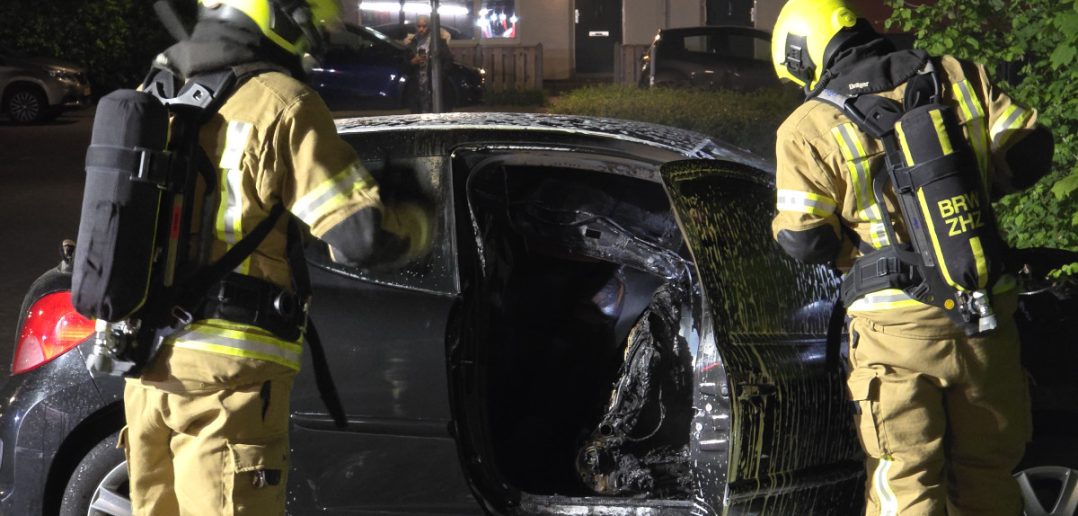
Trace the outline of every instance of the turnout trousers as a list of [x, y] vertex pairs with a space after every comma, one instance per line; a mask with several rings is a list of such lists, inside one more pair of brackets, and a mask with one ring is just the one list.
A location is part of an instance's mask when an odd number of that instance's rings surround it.
[[166, 346], [140, 379], [127, 379], [125, 390], [126, 427], [121, 432], [120, 445], [124, 447], [129, 467], [133, 514], [143, 516], [284, 515], [289, 455], [288, 429], [289, 415], [289, 397], [295, 370], [259, 360]]
[[1012, 474], [1032, 433], [1027, 381], [1020, 363], [1019, 341], [1011, 310], [1000, 314], [999, 329], [974, 338], [954, 334], [954, 326], [933, 328], [916, 322], [853, 316], [851, 325], [848, 387], [859, 408], [855, 423], [866, 455], [866, 515], [941, 515], [1014, 516], [1022, 513], [1021, 495]]

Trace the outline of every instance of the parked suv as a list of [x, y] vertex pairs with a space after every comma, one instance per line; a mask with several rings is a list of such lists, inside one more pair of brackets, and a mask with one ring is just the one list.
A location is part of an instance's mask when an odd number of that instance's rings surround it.
[[53, 118], [64, 110], [83, 107], [88, 104], [91, 91], [84, 69], [77, 65], [51, 58], [21, 56], [8, 48], [0, 48], [0, 109], [13, 123], [24, 124], [45, 121]]
[[660, 30], [646, 53], [642, 56], [640, 86], [644, 87], [667, 86], [687, 86], [749, 90], [779, 84], [770, 61], [770, 36], [768, 32], [745, 27], [704, 26], [667, 29]]

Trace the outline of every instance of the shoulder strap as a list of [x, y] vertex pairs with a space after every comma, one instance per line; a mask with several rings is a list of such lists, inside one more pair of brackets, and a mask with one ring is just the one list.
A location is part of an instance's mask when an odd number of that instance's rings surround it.
[[[343, 406], [334, 383], [322, 343], [313, 320], [308, 312], [305, 335], [309, 347], [316, 384], [321, 398], [337, 427], [344, 429], [347, 425], [347, 420]], [[303, 250], [303, 232], [296, 217], [290, 216], [288, 222], [287, 253], [296, 293], [302, 299], [308, 299], [312, 290], [309, 273]]]

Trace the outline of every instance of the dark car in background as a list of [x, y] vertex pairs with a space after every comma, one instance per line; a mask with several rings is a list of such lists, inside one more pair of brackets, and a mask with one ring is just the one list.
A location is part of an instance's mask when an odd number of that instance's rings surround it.
[[[397, 269], [365, 270], [332, 262], [319, 244], [306, 249], [315, 295], [312, 310], [349, 423], [337, 429], [320, 398], [309, 363], [304, 364], [293, 389], [288, 512], [292, 514], [710, 515], [714, 514], [843, 515], [859, 513], [865, 478], [838, 354], [841, 333], [828, 333], [839, 278], [827, 267], [798, 264], [783, 253], [769, 235], [775, 196], [771, 164], [688, 131], [619, 120], [535, 114], [458, 113], [445, 115], [358, 118], [338, 121], [338, 129], [378, 180], [386, 202], [413, 201], [429, 208], [434, 245], [426, 256]], [[123, 422], [122, 379], [92, 376], [83, 364], [92, 346], [92, 326], [70, 306], [70, 273], [63, 264], [35, 281], [24, 301], [12, 377], [0, 387], [0, 514], [130, 514], [124, 458], [114, 442]], [[1044, 356], [1053, 376], [1031, 370], [1038, 386], [1056, 388], [1052, 411], [1059, 417], [1078, 414], [1072, 393], [1075, 347], [1065, 336], [1078, 317], [1073, 301], [1062, 302], [1054, 284], [1029, 293], [1056, 310], [1027, 316], [1038, 333], [1032, 352]], [[1057, 481], [1078, 465], [1048, 457], [1019, 473], [1032, 500], [1073, 488]], [[1074, 427], [1047, 424], [1051, 446], [1073, 446]]]
[[[389, 37], [402, 42], [408, 35], [416, 32], [414, 24], [406, 22], [404, 23], [393, 23], [374, 26], [373, 28]], [[443, 24], [440, 28], [450, 37], [446, 38], [451, 41], [454, 40], [471, 39], [472, 35], [466, 35], [455, 27]]]
[[642, 56], [640, 87], [695, 87], [732, 89], [745, 91], [780, 85], [771, 63], [770, 36], [768, 32], [746, 27], [718, 26], [703, 26], [665, 29], [659, 30], [647, 52]]
[[[321, 64], [316, 67], [307, 78], [332, 110], [379, 109], [398, 109], [408, 106], [408, 99], [415, 87], [408, 73], [407, 50], [401, 43], [371, 28], [347, 24], [338, 30], [328, 34], [329, 46]], [[485, 79], [483, 70], [452, 62], [444, 69], [443, 100], [446, 110], [481, 103]]]
[[91, 89], [86, 77], [85, 69], [75, 64], [52, 58], [23, 56], [10, 49], [0, 47], [0, 110], [12, 121], [19, 124], [26, 124], [50, 120], [66, 110], [84, 107], [90, 102]]

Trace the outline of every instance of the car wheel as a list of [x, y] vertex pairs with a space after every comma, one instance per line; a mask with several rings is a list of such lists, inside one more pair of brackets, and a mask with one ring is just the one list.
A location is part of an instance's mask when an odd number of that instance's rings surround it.
[[40, 90], [30, 87], [21, 87], [9, 94], [5, 102], [4, 111], [13, 122], [20, 124], [28, 124], [43, 120], [47, 115], [48, 111], [46, 98]]
[[[1029, 444], [1022, 462], [1014, 472], [1024, 501], [1026, 516], [1078, 516], [1078, 448], [1073, 443], [1073, 437], [1069, 435], [1064, 436], [1044, 435], [1037, 437]], [[1042, 417], [1039, 423], [1046, 428], [1060, 427], [1058, 416], [1048, 421]]]
[[1047, 465], [1030, 467], [1017, 472], [1015, 476], [1021, 490], [1025, 506], [1024, 515], [1029, 516], [1074, 516], [1078, 511], [1078, 470], [1064, 466]]
[[118, 434], [114, 434], [96, 445], [82, 460], [76, 468], [69, 481], [61, 505], [60, 516], [131, 516], [132, 510], [129, 495], [128, 469], [123, 451], [116, 448]]

